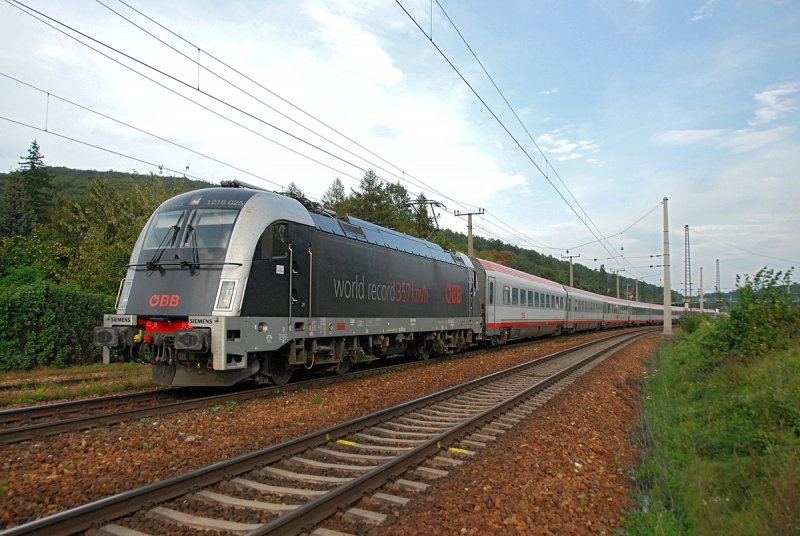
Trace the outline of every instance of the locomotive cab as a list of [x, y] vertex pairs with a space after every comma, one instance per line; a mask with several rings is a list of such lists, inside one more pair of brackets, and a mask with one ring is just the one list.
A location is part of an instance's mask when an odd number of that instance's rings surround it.
[[[104, 347], [104, 361], [119, 360], [153, 362], [154, 382], [166, 384], [186, 384], [229, 385], [255, 373], [260, 363], [248, 361], [246, 352], [236, 350], [236, 343], [242, 339], [242, 326], [239, 319], [244, 291], [253, 262], [269, 244], [270, 253], [281, 245], [288, 249], [287, 224], [305, 226], [311, 223], [307, 213], [297, 201], [276, 194], [236, 188], [213, 188], [183, 194], [166, 201], [154, 212], [137, 241], [118, 294], [115, 315], [105, 315], [103, 327], [95, 328], [94, 341]], [[288, 290], [277, 286], [265, 289], [269, 295], [261, 298], [284, 303]], [[188, 368], [192, 374], [183, 381]]]

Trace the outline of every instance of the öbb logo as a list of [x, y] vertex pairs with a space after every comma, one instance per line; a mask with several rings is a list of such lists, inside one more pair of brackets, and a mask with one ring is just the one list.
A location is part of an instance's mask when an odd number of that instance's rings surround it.
[[167, 294], [155, 294], [150, 297], [149, 302], [150, 307], [176, 307], [179, 305], [180, 297], [178, 294], [167, 295]]
[[461, 286], [452, 284], [446, 284], [446, 303], [451, 304], [460, 304], [462, 299], [461, 290]]

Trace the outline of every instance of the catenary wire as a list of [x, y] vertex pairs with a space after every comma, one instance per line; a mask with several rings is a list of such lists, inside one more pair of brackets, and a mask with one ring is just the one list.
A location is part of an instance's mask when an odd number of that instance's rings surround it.
[[67, 140], [76, 143], [106, 152], [141, 163], [148, 165], [156, 169], [163, 169], [184, 177], [213, 184], [213, 182], [204, 178], [186, 173], [185, 171], [180, 171], [167, 167], [162, 164], [158, 164], [136, 157], [81, 140], [56, 132], [51, 129], [46, 129], [10, 118], [0, 115], [0, 119], [8, 122]]
[[[555, 185], [549, 177], [516, 137], [512, 134], [507, 126], [501, 121], [497, 115], [464, 76], [439, 46], [434, 42], [432, 38], [428, 38], [431, 44], [481, 103], [498, 124], [506, 133], [551, 186], [558, 195], [593, 236], [599, 240], [599, 238], [595, 232], [586, 222], [558, 188]], [[395, 0], [398, 5], [420, 31], [427, 36], [424, 30], [399, 0]], [[610, 253], [607, 245], [600, 240], [600, 244]]]
[[130, 124], [93, 109], [70, 100], [4, 73], [0, 71], [1, 76], [40, 92], [65, 103], [109, 120], [126, 127], [174, 146], [225, 166], [245, 174], [281, 188], [286, 188], [284, 185], [221, 160], [153, 133]]
[[230, 123], [280, 147], [347, 177], [358, 180], [356, 176], [334, 167], [272, 139], [261, 133], [235, 120], [230, 118], [219, 112], [190, 98], [146, 75], [134, 69], [130, 66], [97, 49], [40, 18], [35, 15], [16, 5], [13, 3], [24, 5], [14, 0], [4, 0], [9, 4], [62, 34], [112, 61], [173, 94], [189, 102]]
[[[122, 4], [199, 51], [203, 50], [206, 55], [245, 79], [261, 88], [300, 112], [372, 155], [401, 172], [402, 176], [391, 172], [379, 166], [374, 167], [391, 174], [396, 178], [409, 181], [423, 190], [443, 198], [469, 210], [477, 206], [456, 200], [432, 186], [408, 173], [404, 170], [321, 120], [314, 115], [307, 112], [222, 60], [218, 58], [123, 0], [117, 0]], [[96, 1], [163, 44], [181, 55], [201, 68], [224, 80], [229, 84], [272, 110], [277, 111], [272, 107], [206, 67], [201, 65], [198, 61], [184, 54], [121, 14], [107, 6], [100, 0]], [[506, 231], [512, 235], [522, 239], [522, 243], [530, 243], [535, 246], [547, 249], [563, 251], [563, 248], [556, 248], [543, 243], [514, 231], [508, 231], [509, 225], [495, 215], [491, 215], [499, 222], [506, 227]], [[321, 137], [340, 148], [342, 147], [284, 114], [278, 112], [283, 116], [316, 135]], [[348, 153], [363, 159], [344, 148]], [[376, 164], [364, 159], [372, 165]]]
[[[150, 81], [184, 99], [189, 101], [226, 120], [292, 152], [335, 171], [343, 175], [357, 180], [357, 178], [351, 175], [273, 140], [215, 111], [172, 89], [93, 47], [36, 16], [32, 12], [89, 39], [135, 62], [145, 66], [180, 84], [192, 88], [188, 84], [168, 74], [145, 63], [79, 31], [16, 0], [11, 1], [5, 0], [10, 4], [70, 38]], [[235, 109], [267, 125], [277, 128], [238, 108], [233, 106], [218, 98], [206, 92], [200, 91], [203, 95]], [[321, 150], [363, 171], [367, 170], [322, 149]], [[312, 144], [303, 140], [307, 144], [316, 147]], [[529, 242], [530, 238], [524, 241]], [[294, 135], [288, 134], [298, 139]]]

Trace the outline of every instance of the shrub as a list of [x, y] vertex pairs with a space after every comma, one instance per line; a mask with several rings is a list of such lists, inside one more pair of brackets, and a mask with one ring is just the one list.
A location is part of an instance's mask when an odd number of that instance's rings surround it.
[[737, 276], [738, 295], [739, 301], [731, 307], [728, 315], [722, 318], [717, 330], [717, 352], [724, 353], [732, 352], [735, 358], [748, 359], [762, 354], [773, 349], [785, 348], [789, 339], [795, 333], [798, 322], [797, 309], [792, 307], [792, 298], [786, 291], [791, 281], [792, 269], [785, 272], [764, 268], [757, 272], [755, 276]]
[[690, 314], [682, 316], [680, 320], [680, 327], [682, 331], [688, 334], [693, 333], [702, 325], [708, 321], [708, 318], [705, 314], [700, 313], [696, 314]]
[[91, 362], [98, 353], [92, 342], [92, 328], [101, 324], [103, 313], [113, 309], [113, 297], [88, 293], [78, 288], [61, 286], [45, 281], [37, 281], [29, 284], [18, 285], [0, 284], [0, 370], [27, 369], [42, 365], [64, 366], [70, 364]]

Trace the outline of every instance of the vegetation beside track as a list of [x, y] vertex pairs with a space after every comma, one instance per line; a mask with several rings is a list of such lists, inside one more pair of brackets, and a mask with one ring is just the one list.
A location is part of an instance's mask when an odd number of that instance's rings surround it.
[[764, 269], [740, 282], [739, 299], [728, 315], [712, 323], [697, 315], [683, 321], [683, 335], [673, 344], [665, 345], [653, 359], [644, 388], [645, 396], [640, 434], [643, 458], [638, 473], [638, 509], [628, 515], [624, 535], [677, 534], [800, 534], [800, 329], [800, 313], [785, 290], [791, 274]]
[[31, 371], [7, 372], [0, 375], [0, 408], [14, 405], [28, 405], [34, 403], [108, 395], [129, 391], [145, 390], [153, 387], [150, 366], [134, 363], [108, 365], [97, 364], [64, 368], [50, 367], [40, 367]]

